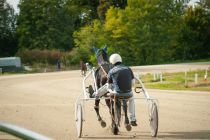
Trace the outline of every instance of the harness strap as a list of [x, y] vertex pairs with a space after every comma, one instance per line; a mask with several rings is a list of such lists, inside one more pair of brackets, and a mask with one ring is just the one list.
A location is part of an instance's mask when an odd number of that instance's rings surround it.
[[106, 77], [107, 77], [108, 74], [107, 73], [104, 69], [102, 65], [100, 65], [101, 68]]

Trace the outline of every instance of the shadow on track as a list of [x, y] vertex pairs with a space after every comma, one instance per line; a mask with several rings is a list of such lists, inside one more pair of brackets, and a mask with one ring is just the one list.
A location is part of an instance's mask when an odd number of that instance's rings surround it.
[[127, 139], [125, 140], [130, 139], [140, 139], [132, 136], [126, 136], [128, 137], [123, 136], [119, 136], [113, 137], [115, 136], [111, 137], [113, 136], [103, 137], [105, 136], [101, 137], [95, 136], [97, 137], [91, 136], [85, 136], [81, 138], [86, 139], [91, 139], [89, 140], [99, 139], [103, 140], [104, 138], [104, 140], [109, 139], [117, 139], [121, 140], [122, 139]]

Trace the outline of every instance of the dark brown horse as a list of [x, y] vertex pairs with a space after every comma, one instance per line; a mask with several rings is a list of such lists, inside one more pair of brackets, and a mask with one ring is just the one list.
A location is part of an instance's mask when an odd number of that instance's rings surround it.
[[81, 75], [84, 76], [86, 75], [87, 68], [86, 64], [82, 61], [80, 61], [80, 63]]
[[[107, 54], [107, 47], [106, 45], [103, 49], [99, 49], [94, 47], [95, 53], [96, 53], [96, 57], [98, 66], [97, 70], [95, 71], [95, 75], [97, 87], [98, 89], [107, 83], [107, 75], [109, 71], [112, 67], [111, 64], [108, 63]], [[101, 116], [99, 112], [99, 107], [100, 99], [96, 98], [95, 101], [95, 106], [94, 108], [96, 112], [98, 120], [99, 121], [101, 122], [101, 126], [104, 127], [106, 126], [106, 123], [103, 121]], [[114, 134], [118, 134], [118, 128], [113, 119], [112, 121], [112, 131]], [[113, 108], [111, 108], [111, 103], [113, 104], [110, 99], [105, 99], [106, 104], [109, 108], [110, 113], [113, 112]], [[114, 118], [114, 116], [111, 117]]]

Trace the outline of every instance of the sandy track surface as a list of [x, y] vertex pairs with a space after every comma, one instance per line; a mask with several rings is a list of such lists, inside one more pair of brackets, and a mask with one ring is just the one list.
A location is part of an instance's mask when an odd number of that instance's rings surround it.
[[[34, 131], [58, 140], [72, 140], [77, 139], [76, 132], [74, 114], [74, 104], [78, 95], [82, 93], [82, 78], [80, 75], [80, 71], [71, 71], [67, 72], [63, 72], [39, 74], [34, 74], [10, 76], [0, 76], [0, 121], [8, 122]], [[110, 131], [110, 119], [107, 108], [103, 100], [101, 106], [101, 113], [104, 119], [107, 123], [107, 127], [102, 129], [97, 121], [93, 106], [94, 102], [90, 101], [86, 102], [85, 107], [85, 120], [83, 128], [83, 135], [82, 139], [100, 140], [115, 139], [210, 139], [210, 93], [206, 92], [174, 91], [148, 90], [151, 97], [157, 98], [159, 101], [159, 130], [157, 138], [152, 138], [150, 135], [150, 131], [148, 119], [147, 103], [143, 100], [136, 100], [136, 109], [138, 122], [138, 126], [133, 128], [131, 132], [127, 132], [122, 125], [120, 128], [120, 134], [116, 136], [112, 135]], [[0, 139], [12, 138], [5, 134], [0, 132]], [[138, 97], [143, 97], [142, 94], [135, 95]]]

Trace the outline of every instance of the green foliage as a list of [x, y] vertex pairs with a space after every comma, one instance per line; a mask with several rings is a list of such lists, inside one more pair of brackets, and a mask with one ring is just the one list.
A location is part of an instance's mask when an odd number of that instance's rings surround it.
[[79, 17], [76, 22], [76, 26], [78, 27], [85, 26], [87, 24], [91, 24], [92, 20], [98, 18], [97, 9], [98, 4], [99, 6], [99, 1], [97, 0], [71, 0], [71, 5], [76, 5], [74, 6], [78, 8], [76, 10], [80, 11], [78, 13], [78, 17]]
[[[58, 49], [63, 51], [70, 50], [74, 47], [73, 40], [72, 36], [74, 31], [80, 27], [91, 23], [93, 19], [97, 18], [97, 8], [100, 8], [103, 4], [102, 0], [100, 2], [96, 1], [74, 0], [22, 0], [19, 5], [20, 9], [20, 13], [18, 19], [18, 27], [17, 31], [19, 36], [19, 47], [21, 48], [34, 49], [38, 48], [39, 49]], [[123, 4], [123, 1], [120, 1], [121, 5]], [[119, 2], [115, 2], [112, 4], [116, 4]]]
[[[0, 49], [0, 56], [7, 56], [14, 55], [17, 50], [17, 42], [19, 47], [18, 54], [31, 50], [39, 50], [39, 54], [43, 55], [41, 50], [57, 50], [62, 52], [62, 61], [66, 64], [79, 64], [80, 60], [96, 63], [93, 49], [93, 45], [99, 48], [107, 44], [108, 46], [108, 54], [117, 53], [121, 54], [124, 63], [128, 65], [138, 65], [164, 63], [187, 60], [204, 59], [209, 58], [210, 54], [210, 22], [209, 1], [203, 2], [196, 8], [184, 8], [183, 3], [172, 0], [165, 1], [161, 0], [87, 0], [21, 0], [19, 6], [20, 12], [17, 18], [12, 8], [7, 4], [5, 0], [1, 0], [0, 7], [1, 12], [0, 15], [0, 30], [0, 40], [1, 44]], [[46, 58], [40, 61], [45, 63]], [[29, 62], [33, 61], [29, 57]], [[16, 17], [18, 20], [16, 26]]]
[[[159, 0], [147, 1], [149, 0], [128, 0], [125, 9], [117, 8], [119, 7], [109, 5], [110, 8], [107, 10], [105, 19], [102, 23], [96, 20], [90, 25], [83, 27], [78, 31], [74, 35], [76, 46], [91, 51], [91, 47], [95, 45], [99, 47], [105, 44], [109, 45], [109, 53], [118, 52], [123, 58], [124, 63], [130, 65], [153, 64], [168, 62], [179, 60], [184, 58], [185, 59], [197, 59], [209, 57], [209, 11], [206, 11], [205, 8], [195, 9], [185, 11], [183, 3], [172, 0], [165, 1]], [[93, 61], [93, 56], [87, 56]]]
[[[91, 27], [94, 32], [90, 32], [96, 37], [93, 38], [88, 35], [84, 40], [90, 40], [99, 46], [106, 44], [111, 47], [110, 52], [117, 52], [121, 54], [125, 63], [131, 65], [160, 63], [161, 62], [169, 59], [172, 52], [170, 50], [173, 45], [176, 45], [173, 40], [176, 38], [176, 30], [178, 25], [173, 23], [178, 23], [181, 12], [181, 8], [179, 3], [174, 3], [172, 0], [168, 1], [162, 1], [158, 0], [150, 2], [151, 1], [143, 0], [133, 1], [128, 1], [128, 5], [125, 9], [121, 9], [113, 7], [110, 7], [106, 14], [106, 19], [103, 25], [97, 26], [99, 24], [95, 23]], [[77, 34], [86, 34], [83, 32], [77, 32]], [[82, 37], [79, 42], [82, 42]], [[76, 44], [81, 47], [81, 44]]]
[[205, 58], [209, 58], [210, 54], [210, 11], [205, 9], [201, 7], [196, 7], [194, 10], [191, 6], [189, 9], [188, 8], [185, 14], [184, 13], [183, 25], [180, 29], [179, 40], [178, 40], [180, 45], [178, 49], [177, 47], [176, 53], [180, 55], [177, 57], [183, 60], [189, 60]]
[[113, 7], [120, 8], [124, 9], [125, 8], [127, 4], [127, 0], [99, 0], [99, 5], [97, 6], [97, 10], [98, 16], [101, 21], [104, 21], [106, 17], [106, 14], [108, 10], [111, 6]]
[[17, 49], [17, 44], [16, 27], [16, 14], [14, 13], [14, 9], [5, 1], [7, 0], [0, 0], [0, 44], [0, 57], [5, 57], [12, 56], [16, 53]]
[[35, 48], [42, 49], [51, 49], [68, 50], [73, 48], [73, 42], [72, 35], [75, 28], [75, 23], [78, 18], [78, 13], [77, 6], [71, 4], [71, 1], [67, 0], [22, 0], [19, 6], [20, 7], [20, 11], [18, 19], [18, 26], [17, 30], [19, 35], [19, 44], [20, 48], [35, 49]]
[[84, 27], [80, 28], [81, 29], [75, 32], [74, 33], [74, 38], [75, 46], [77, 47], [75, 50], [77, 54], [75, 57], [79, 57], [77, 64], [78, 62], [79, 64], [79, 60], [88, 61], [92, 62], [90, 63], [95, 63], [95, 59], [92, 58], [95, 58], [90, 56], [94, 55], [93, 47], [95, 46], [97, 47], [104, 46], [102, 45], [106, 44], [107, 40], [105, 37], [104, 35], [103, 37], [104, 32], [102, 23], [98, 20], [94, 20], [92, 25], [88, 25]]
[[111, 3], [109, 1], [105, 0], [100, 0], [100, 3], [98, 7], [97, 8], [97, 12], [100, 19], [103, 20], [105, 19], [105, 14], [107, 10], [108, 10], [111, 5]]

